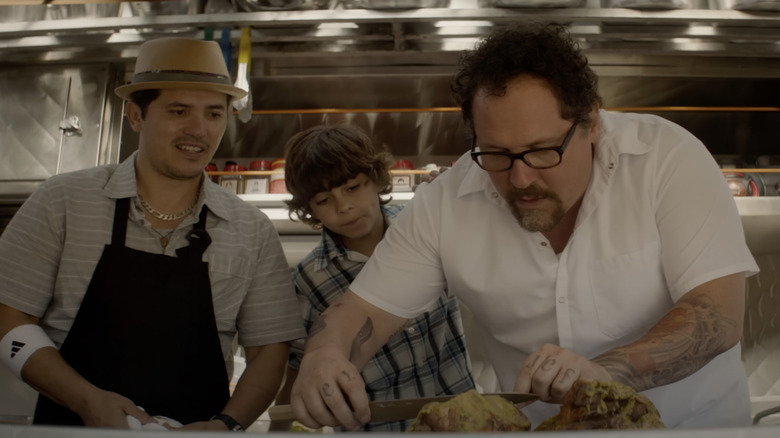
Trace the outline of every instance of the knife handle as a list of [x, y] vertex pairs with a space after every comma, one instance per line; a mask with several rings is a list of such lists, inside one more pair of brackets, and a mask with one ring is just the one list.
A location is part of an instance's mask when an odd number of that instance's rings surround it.
[[293, 414], [291, 407], [291, 405], [273, 405], [268, 410], [269, 416], [271, 420], [286, 421], [290, 421], [296, 419]]

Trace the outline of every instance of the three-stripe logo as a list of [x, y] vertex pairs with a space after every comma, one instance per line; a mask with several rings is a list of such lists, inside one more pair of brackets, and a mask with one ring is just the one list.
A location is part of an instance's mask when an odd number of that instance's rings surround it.
[[12, 341], [11, 355], [10, 357], [12, 358], [27, 344], [22, 342], [18, 341]]

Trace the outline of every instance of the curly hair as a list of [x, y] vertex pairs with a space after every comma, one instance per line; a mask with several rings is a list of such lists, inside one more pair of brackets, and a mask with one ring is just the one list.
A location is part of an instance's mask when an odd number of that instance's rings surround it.
[[464, 53], [459, 62], [460, 68], [451, 87], [456, 102], [461, 108], [463, 118], [467, 125], [473, 129], [473, 100], [478, 89], [483, 89], [496, 96], [505, 95], [507, 82], [524, 73], [547, 81], [560, 105], [562, 118], [576, 122], [588, 122], [593, 105], [602, 103], [598, 90], [598, 78], [588, 65], [588, 61], [570, 35], [566, 27], [561, 24], [525, 22], [498, 29], [479, 43], [475, 50]]
[[[368, 135], [358, 128], [350, 125], [320, 125], [295, 134], [288, 141], [285, 147], [285, 181], [287, 189], [292, 195], [292, 200], [286, 201], [290, 218], [295, 220], [294, 215], [303, 222], [317, 229], [322, 228], [322, 223], [312, 215], [309, 203], [316, 194], [338, 187], [362, 173], [382, 189], [379, 194], [387, 194], [391, 192], [391, 179], [388, 170], [392, 162], [392, 155], [382, 147], [375, 146]], [[382, 199], [381, 204], [387, 203], [391, 199]]]

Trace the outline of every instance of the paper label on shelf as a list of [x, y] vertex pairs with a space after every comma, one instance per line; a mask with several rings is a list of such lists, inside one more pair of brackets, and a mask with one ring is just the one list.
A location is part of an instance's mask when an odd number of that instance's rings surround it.
[[269, 180], [266, 178], [250, 178], [246, 180], [245, 194], [253, 194], [268, 193], [268, 186]]
[[397, 175], [392, 175], [392, 191], [412, 191], [413, 183], [413, 175]]
[[223, 179], [220, 181], [220, 185], [224, 188], [233, 193], [239, 194], [239, 180], [235, 179]]

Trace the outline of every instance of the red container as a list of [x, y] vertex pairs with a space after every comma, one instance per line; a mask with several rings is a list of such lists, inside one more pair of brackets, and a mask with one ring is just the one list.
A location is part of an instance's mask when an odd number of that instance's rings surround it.
[[[277, 174], [272, 174], [270, 178], [270, 184], [269, 193], [288, 193], [285, 182], [284, 177], [284, 172]], [[278, 158], [271, 163], [271, 170], [277, 171], [280, 170], [284, 170], [285, 162], [284, 158]]]
[[253, 160], [250, 164], [250, 170], [270, 170], [271, 168], [271, 163], [269, 160], [259, 159], [257, 160]]
[[224, 168], [224, 171], [229, 172], [244, 171], [248, 170], [243, 166], [239, 165], [234, 162], [228, 162]]
[[728, 186], [731, 191], [733, 196], [738, 197], [743, 197], [747, 196], [752, 197], [763, 195], [763, 186], [759, 186], [756, 181], [756, 178], [752, 175], [739, 172], [729, 172], [724, 173]]
[[[213, 163], [209, 163], [205, 168], [205, 171], [209, 172], [213, 172], [218, 171], [218, 168], [216, 164], [212, 162]], [[210, 178], [215, 183], [219, 184], [219, 176], [215, 175], [211, 175]]]
[[391, 169], [414, 169], [413, 164], [411, 161], [407, 160], [398, 160], [392, 165]]

